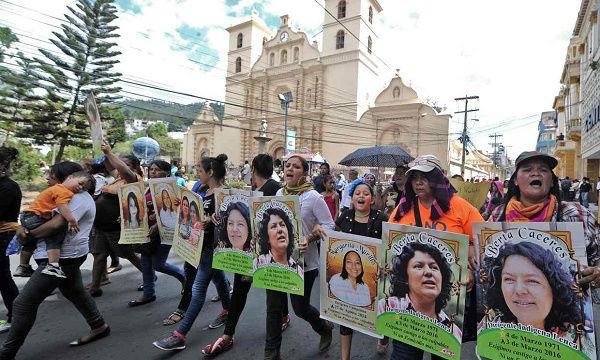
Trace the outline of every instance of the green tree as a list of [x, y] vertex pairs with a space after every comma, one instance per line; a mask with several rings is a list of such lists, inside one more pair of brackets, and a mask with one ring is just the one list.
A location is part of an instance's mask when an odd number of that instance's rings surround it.
[[135, 138], [142, 136], [147, 136], [152, 138], [157, 141], [160, 146], [160, 155], [167, 156], [174, 158], [180, 156], [180, 151], [181, 145], [179, 141], [171, 138], [168, 136], [167, 127], [164, 123], [157, 123], [151, 125], [147, 128], [145, 132], [139, 132]]
[[19, 152], [18, 156], [11, 168], [13, 173], [12, 178], [18, 182], [29, 182], [42, 175], [40, 169], [40, 164], [43, 158], [39, 151], [24, 141], [20, 140], [18, 141], [12, 140], [5, 143], [6, 146], [15, 147]]
[[54, 37], [49, 40], [62, 52], [60, 56], [46, 49], [39, 49], [43, 57], [35, 59], [39, 62], [39, 75], [47, 95], [44, 99], [40, 110], [35, 113], [30, 121], [25, 123], [27, 135], [39, 144], [58, 144], [58, 150], [55, 162], [61, 161], [66, 147], [71, 146], [87, 148], [91, 146], [89, 127], [84, 107], [85, 98], [91, 92], [95, 94], [103, 124], [106, 129], [119, 128], [120, 126], [113, 127], [113, 121], [118, 121], [109, 107], [120, 98], [118, 94], [120, 89], [116, 84], [122, 74], [113, 71], [114, 65], [119, 62], [116, 58], [121, 52], [114, 50], [117, 44], [111, 40], [119, 36], [116, 32], [118, 27], [110, 24], [117, 18], [117, 10], [112, 0], [77, 0], [75, 6], [67, 6], [68, 13], [64, 15], [68, 22], [62, 25], [62, 31], [53, 32]]
[[18, 41], [18, 37], [14, 34], [10, 28], [6, 27], [0, 26], [0, 61], [3, 61], [3, 57], [7, 49], [10, 48], [11, 44]]

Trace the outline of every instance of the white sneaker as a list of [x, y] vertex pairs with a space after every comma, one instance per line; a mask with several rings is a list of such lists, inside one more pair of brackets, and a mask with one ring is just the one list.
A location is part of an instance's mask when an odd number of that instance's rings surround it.
[[66, 276], [60, 267], [55, 266], [51, 264], [47, 264], [43, 270], [40, 272], [46, 275], [53, 276], [60, 278], [66, 278]]
[[5, 320], [0, 320], [0, 334], [8, 332], [10, 330], [11, 324]]

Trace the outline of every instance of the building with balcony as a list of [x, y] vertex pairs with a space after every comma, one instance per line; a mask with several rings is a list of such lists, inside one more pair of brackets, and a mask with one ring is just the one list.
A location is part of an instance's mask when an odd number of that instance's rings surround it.
[[555, 111], [546, 111], [541, 114], [540, 120], [538, 126], [538, 138], [536, 144], [536, 151], [547, 154], [551, 154], [553, 151], [557, 135], [556, 133], [557, 127], [557, 119]]

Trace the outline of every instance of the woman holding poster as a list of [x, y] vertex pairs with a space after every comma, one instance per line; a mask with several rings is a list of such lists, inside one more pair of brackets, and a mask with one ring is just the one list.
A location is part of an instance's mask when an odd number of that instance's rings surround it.
[[[418, 157], [409, 164], [409, 169], [406, 173], [407, 178], [405, 192], [397, 207], [390, 216], [390, 223], [394, 223], [428, 228], [460, 234], [468, 235], [470, 243], [469, 250], [469, 280], [465, 285], [470, 293], [466, 295], [471, 301], [472, 310], [468, 304], [464, 323], [465, 331], [476, 331], [476, 317], [474, 294], [471, 290], [474, 283], [474, 271], [475, 267], [472, 231], [472, 223], [483, 222], [483, 218], [471, 204], [457, 195], [455, 190], [443, 173], [440, 161], [434, 155], [424, 155]], [[407, 344], [394, 340], [391, 359], [395, 360], [406, 359], [421, 359], [423, 355], [423, 350]], [[432, 359], [440, 359], [437, 355], [432, 355]], [[427, 286], [435, 287], [431, 283]]]
[[141, 208], [139, 204], [138, 197], [133, 190], [127, 194], [127, 206], [128, 214], [124, 220], [126, 228], [131, 229], [137, 229], [141, 226], [143, 219], [144, 215]]
[[[336, 221], [336, 229], [342, 232], [381, 239], [382, 233], [382, 223], [387, 221], [387, 216], [382, 212], [371, 207], [374, 201], [374, 189], [362, 179], [357, 179], [350, 185], [348, 192], [351, 196], [351, 208], [344, 211]], [[330, 289], [334, 295], [343, 301], [350, 300], [350, 304], [361, 306], [371, 304], [371, 298], [369, 288], [363, 281], [362, 277], [364, 273], [361, 258], [355, 251], [348, 251], [345, 255], [342, 263], [343, 269], [339, 275], [334, 275], [330, 281]], [[353, 330], [340, 324], [341, 348], [341, 360], [350, 360]], [[386, 350], [390, 340], [386, 338], [378, 341], [377, 352], [383, 354]]]
[[[300, 244], [300, 251], [304, 253], [304, 295], [290, 295], [291, 301], [295, 314], [309, 323], [314, 331], [320, 335], [319, 352], [328, 350], [332, 340], [332, 325], [326, 321], [320, 318], [319, 310], [310, 304], [311, 291], [318, 274], [319, 262], [319, 256], [317, 241], [321, 239], [322, 233], [322, 228], [333, 230], [335, 226], [327, 205], [320, 194], [312, 188], [311, 184], [306, 182], [309, 166], [306, 160], [299, 156], [291, 156], [287, 161], [284, 168], [284, 174], [285, 186], [277, 192], [277, 195], [298, 195], [300, 200], [300, 214], [302, 222], [302, 232], [306, 237]], [[285, 293], [267, 290], [267, 335], [265, 349], [265, 358], [279, 358], [282, 336], [283, 304], [287, 301]], [[284, 248], [285, 240], [283, 236], [277, 235], [278, 248]], [[273, 221], [274, 227], [283, 232], [282, 220], [278, 225]]]

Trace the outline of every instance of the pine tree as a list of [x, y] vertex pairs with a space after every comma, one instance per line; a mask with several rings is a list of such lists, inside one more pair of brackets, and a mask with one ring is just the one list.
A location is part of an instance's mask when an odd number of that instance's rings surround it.
[[104, 128], [112, 130], [107, 132], [109, 137], [123, 138], [124, 126], [112, 126], [115, 119], [114, 112], [110, 107], [119, 97], [120, 88], [116, 84], [122, 74], [113, 71], [113, 66], [119, 62], [116, 58], [121, 52], [114, 50], [117, 44], [111, 40], [120, 36], [115, 32], [119, 27], [109, 24], [117, 18], [117, 10], [112, 0], [77, 0], [76, 6], [67, 6], [68, 12], [64, 15], [67, 22], [61, 25], [62, 31], [53, 32], [54, 38], [49, 40], [61, 51], [61, 55], [46, 49], [39, 49], [44, 58], [35, 58], [39, 63], [40, 84], [45, 89], [46, 95], [39, 109], [34, 115], [30, 122], [26, 123], [26, 134], [38, 144], [59, 144], [59, 149], [55, 161], [61, 161], [66, 146], [75, 146], [87, 148], [91, 146], [90, 133], [84, 106], [85, 98], [89, 92], [93, 92], [97, 101]]

